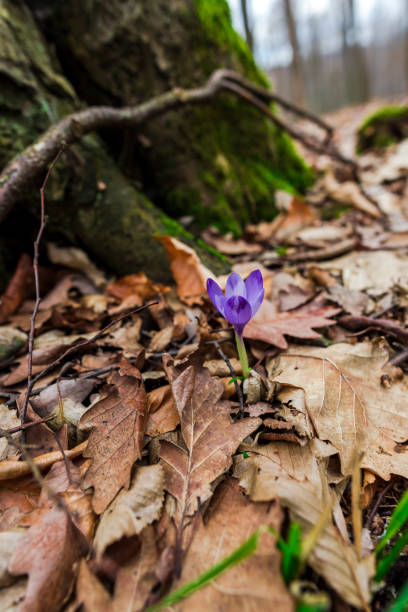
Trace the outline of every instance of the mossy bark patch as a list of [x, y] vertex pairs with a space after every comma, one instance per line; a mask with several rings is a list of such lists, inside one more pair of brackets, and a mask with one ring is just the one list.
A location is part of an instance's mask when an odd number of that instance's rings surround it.
[[369, 149], [381, 149], [403, 140], [408, 137], [408, 106], [404, 105], [389, 105], [379, 109], [367, 117], [358, 129], [356, 151], [360, 154]]
[[[290, 139], [253, 108], [229, 94], [222, 94], [209, 104], [169, 113], [146, 124], [138, 132], [114, 133], [105, 130], [102, 135], [128, 177], [139, 180], [145, 193], [171, 216], [194, 215], [199, 229], [213, 223], [221, 229], [239, 233], [246, 222], [273, 218], [276, 213], [274, 205], [274, 192], [281, 188], [300, 193], [313, 181], [312, 173], [298, 154]], [[80, 96], [92, 104], [131, 104], [142, 101], [175, 87], [189, 88], [202, 85], [213, 71], [221, 67], [233, 69], [260, 85], [267, 85], [267, 80], [256, 66], [247, 45], [233, 29], [227, 0], [175, 0], [166, 3], [159, 0], [137, 3], [132, 0], [113, 0], [109, 3], [98, 0], [73, 0], [68, 3], [55, 3], [50, 0], [41, 0], [48, 10], [47, 35], [55, 43], [59, 58]]]
[[[95, 135], [90, 135], [66, 152], [51, 174], [46, 191], [46, 204], [49, 220], [47, 228], [48, 235], [54, 238], [62, 238], [87, 250], [95, 260], [109, 270], [119, 275], [144, 270], [153, 278], [164, 281], [171, 279], [168, 263], [163, 247], [153, 239], [153, 234], [183, 233], [182, 227], [160, 210], [125, 177], [107, 151], [103, 142]], [[15, 155], [20, 153], [51, 125], [62, 117], [80, 108], [81, 104], [71, 84], [63, 75], [57, 59], [52, 56], [30, 12], [22, 1], [0, 0], [0, 167], [4, 166]], [[4, 289], [22, 249], [32, 252], [33, 239], [38, 228], [38, 217], [40, 201], [38, 182], [22, 198], [17, 208], [0, 228], [0, 290]], [[226, 271], [225, 263], [205, 252], [208, 265]], [[194, 239], [185, 237], [191, 245]]]

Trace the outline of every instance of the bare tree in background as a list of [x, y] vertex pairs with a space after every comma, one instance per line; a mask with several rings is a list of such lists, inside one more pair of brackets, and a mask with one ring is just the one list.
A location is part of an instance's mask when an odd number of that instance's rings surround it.
[[302, 62], [296, 27], [296, 21], [294, 15], [292, 0], [283, 0], [286, 22], [289, 39], [292, 50], [292, 61], [291, 65], [292, 77], [292, 83], [295, 103], [303, 107], [305, 103], [305, 91], [303, 74], [302, 69]]
[[366, 59], [364, 50], [358, 40], [356, 18], [356, 5], [354, 0], [342, 0], [341, 8], [342, 10], [342, 20], [341, 24], [342, 38], [342, 51], [344, 67], [344, 80], [347, 91], [347, 96], [349, 103], [355, 103], [364, 101], [369, 99], [370, 95], [369, 78]]
[[246, 41], [252, 52], [253, 50], [253, 35], [248, 13], [248, 4], [247, 0], [241, 0], [241, 9], [244, 26], [245, 32]]

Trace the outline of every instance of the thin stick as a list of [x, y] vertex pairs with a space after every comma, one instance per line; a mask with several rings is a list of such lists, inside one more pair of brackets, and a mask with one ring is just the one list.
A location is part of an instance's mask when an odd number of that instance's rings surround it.
[[35, 426], [42, 423], [46, 423], [46, 422], [51, 420], [55, 417], [51, 416], [48, 416], [35, 421], [30, 422], [26, 423], [23, 425], [18, 426], [8, 429], [4, 429], [0, 428], [0, 437], [9, 437], [7, 436], [18, 432]]
[[386, 485], [388, 486], [384, 487], [377, 497], [377, 498], [368, 518], [365, 525], [365, 528], [369, 529], [371, 525], [375, 515], [381, 503], [385, 496], [390, 490], [394, 485], [394, 480], [390, 479], [392, 480]]
[[41, 300], [39, 282], [38, 260], [39, 258], [39, 248], [42, 236], [46, 225], [45, 206], [45, 189], [50, 175], [54, 167], [58, 161], [63, 151], [61, 147], [50, 166], [40, 189], [40, 200], [41, 206], [40, 227], [34, 245], [33, 269], [35, 285], [35, 293], [36, 297], [33, 312], [30, 321], [30, 329], [28, 343], [28, 365], [27, 388], [20, 416], [22, 427], [25, 423], [25, 420], [29, 397], [33, 385], [32, 374], [32, 359], [35, 330], [35, 322]]
[[206, 344], [210, 344], [214, 345], [217, 351], [226, 364], [231, 374], [234, 383], [235, 389], [239, 399], [240, 407], [241, 412], [243, 412], [244, 406], [244, 399], [241, 387], [238, 383], [237, 379], [237, 375], [230, 361], [223, 351], [217, 340], [207, 341]]
[[94, 342], [102, 337], [110, 327], [114, 326], [115, 324], [128, 317], [142, 310], [158, 303], [157, 300], [131, 310], [122, 315], [109, 323], [92, 337], [70, 347], [61, 355], [58, 358], [48, 365], [32, 379], [32, 386], [40, 379], [62, 362], [67, 357], [73, 354], [79, 350]]

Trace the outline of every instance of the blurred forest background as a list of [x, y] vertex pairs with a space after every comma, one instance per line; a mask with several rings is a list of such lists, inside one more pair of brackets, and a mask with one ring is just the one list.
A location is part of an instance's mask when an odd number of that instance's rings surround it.
[[305, 105], [316, 112], [328, 112], [346, 105], [362, 103], [375, 97], [400, 99], [408, 89], [408, 0], [229, 0], [235, 27], [242, 34], [253, 49], [256, 60], [269, 76], [275, 88], [280, 94], [301, 105]]

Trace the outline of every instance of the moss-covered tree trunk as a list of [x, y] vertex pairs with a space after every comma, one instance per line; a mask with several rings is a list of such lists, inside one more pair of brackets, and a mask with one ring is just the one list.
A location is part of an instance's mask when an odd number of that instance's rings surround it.
[[[224, 93], [209, 104], [172, 112], [148, 122], [140, 130], [103, 130], [100, 135], [89, 135], [67, 152], [52, 174], [47, 191], [47, 208], [50, 219], [48, 233], [83, 247], [98, 261], [119, 274], [144, 269], [153, 277], [164, 280], [169, 272], [163, 248], [152, 238], [155, 233], [177, 233], [180, 229], [170, 218], [193, 214], [197, 227], [216, 222], [220, 228], [239, 232], [246, 221], [272, 217], [274, 213], [273, 194], [276, 189], [303, 190], [311, 178], [309, 171], [297, 154], [289, 138], [280, 132], [254, 109], [230, 95]], [[152, 0], [141, 2], [130, 0], [0, 0], [0, 168], [31, 143], [56, 120], [88, 104], [109, 104], [117, 106], [142, 102], [175, 86], [189, 87], [202, 84], [214, 69], [221, 67], [233, 68], [258, 83], [265, 83], [245, 44], [233, 30], [226, 0]], [[38, 183], [22, 199], [19, 206], [1, 228], [0, 253], [10, 273], [13, 256], [25, 239], [29, 250], [39, 200]]]
[[[50, 0], [32, 0], [32, 5], [40, 8], [37, 14], [44, 25], [46, 36], [55, 44], [60, 61], [80, 97], [91, 104], [127, 105], [141, 102], [177, 86], [187, 88], [202, 85], [213, 71], [220, 67], [232, 68], [259, 84], [266, 84], [265, 79], [256, 67], [249, 49], [233, 29], [226, 0], [153, 0], [138, 2], [131, 0], [72, 0], [65, 2]], [[137, 133], [104, 133], [106, 139], [125, 173], [133, 179], [137, 178], [151, 198], [173, 217], [192, 214], [201, 227], [213, 221], [222, 229], [239, 232], [244, 222], [274, 216], [273, 195], [275, 188], [304, 189], [310, 179], [310, 174], [294, 151], [292, 143], [254, 109], [228, 94], [223, 94], [210, 105], [170, 113], [147, 124]]]

